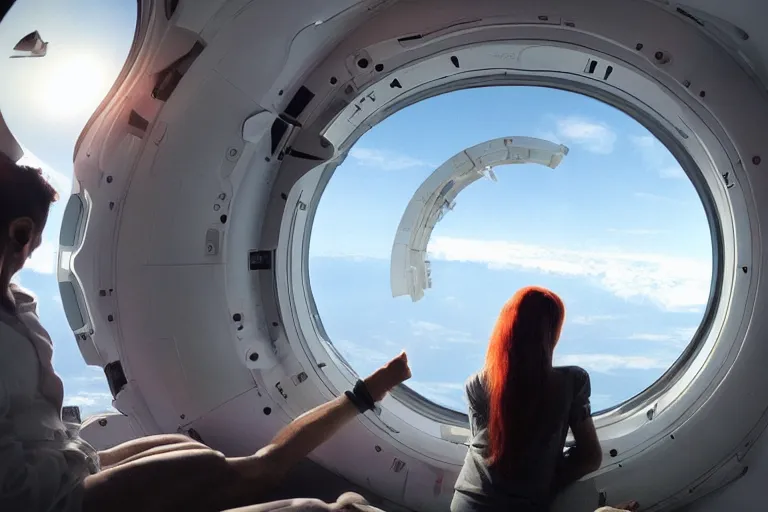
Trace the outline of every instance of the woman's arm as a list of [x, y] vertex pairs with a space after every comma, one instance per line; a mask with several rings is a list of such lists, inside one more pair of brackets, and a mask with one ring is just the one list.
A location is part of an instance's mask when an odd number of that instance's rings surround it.
[[569, 450], [567, 456], [563, 456], [557, 468], [553, 485], [553, 493], [557, 494], [569, 485], [586, 475], [599, 469], [602, 462], [602, 450], [599, 442], [594, 424], [590, 416], [572, 427], [575, 442], [575, 446]]
[[553, 483], [555, 493], [559, 492], [564, 488], [588, 474], [599, 469], [602, 462], [602, 451], [591, 415], [590, 397], [591, 393], [591, 385], [589, 375], [586, 371], [575, 366], [569, 374], [574, 392], [572, 403], [568, 418], [568, 422], [575, 440], [575, 446], [569, 450], [567, 456], [562, 457], [556, 471], [555, 479]]
[[[358, 409], [346, 396], [342, 395], [303, 414], [282, 429], [269, 444], [252, 456], [232, 460], [232, 464], [244, 477], [277, 481], [300, 460], [331, 437], [344, 425], [359, 414]], [[379, 401], [395, 386], [411, 377], [406, 354], [401, 354], [363, 381], [375, 401]]]

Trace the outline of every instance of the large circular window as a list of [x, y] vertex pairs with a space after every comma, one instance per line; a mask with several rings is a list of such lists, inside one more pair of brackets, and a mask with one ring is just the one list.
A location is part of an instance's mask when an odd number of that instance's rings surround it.
[[[563, 297], [567, 308], [566, 326], [556, 352], [555, 364], [583, 366], [592, 376], [594, 410], [608, 409], [640, 393], [658, 379], [683, 353], [701, 322], [709, 298], [712, 275], [712, 242], [708, 220], [697, 192], [678, 162], [654, 136], [626, 114], [586, 96], [550, 88], [520, 87], [471, 88], [434, 97], [401, 110], [374, 127], [354, 145], [325, 188], [312, 225], [309, 272], [316, 307], [329, 340], [357, 373], [367, 375], [403, 347], [408, 351], [413, 371], [409, 387], [437, 404], [463, 412], [463, 382], [483, 365], [487, 340], [502, 304], [520, 287], [532, 284], [547, 286]], [[556, 169], [530, 164], [504, 166], [467, 187], [446, 211], [428, 240], [431, 286], [416, 303], [407, 295], [394, 298], [390, 284], [390, 259], [394, 238], [404, 212], [418, 187], [444, 162], [466, 148], [491, 139], [519, 136], [534, 137], [565, 145], [570, 150]]]

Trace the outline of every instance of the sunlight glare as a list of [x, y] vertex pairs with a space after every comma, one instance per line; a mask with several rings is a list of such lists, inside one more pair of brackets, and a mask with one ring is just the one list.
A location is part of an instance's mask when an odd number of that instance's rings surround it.
[[86, 53], [82, 53], [63, 57], [57, 60], [51, 70], [50, 75], [45, 77], [42, 81], [43, 86], [40, 95], [41, 107], [54, 116], [60, 119], [70, 119], [74, 117], [90, 116], [107, 93], [110, 85], [106, 79], [106, 75], [101, 62], [95, 57]]

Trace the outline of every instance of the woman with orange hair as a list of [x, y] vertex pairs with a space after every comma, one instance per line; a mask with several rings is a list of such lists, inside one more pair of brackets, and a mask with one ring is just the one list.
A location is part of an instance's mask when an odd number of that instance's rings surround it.
[[[556, 492], [601, 466], [602, 453], [590, 412], [590, 382], [588, 373], [580, 367], [552, 367], [553, 352], [559, 339], [565, 316], [564, 303], [555, 293], [541, 287], [528, 287], [518, 291], [504, 306], [491, 336], [483, 369], [468, 380], [466, 384], [472, 437], [462, 470], [455, 485], [455, 491], [451, 507], [451, 512], [503, 511], [528, 512], [547, 511]], [[562, 454], [569, 426], [575, 438], [575, 446], [566, 457]]]

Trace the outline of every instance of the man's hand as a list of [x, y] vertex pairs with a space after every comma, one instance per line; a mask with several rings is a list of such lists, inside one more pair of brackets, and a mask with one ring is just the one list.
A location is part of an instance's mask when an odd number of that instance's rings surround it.
[[399, 384], [405, 381], [411, 377], [411, 371], [409, 367], [406, 353], [403, 351], [396, 357], [387, 363], [381, 368], [368, 377], [364, 379], [365, 384], [373, 398], [377, 402], [382, 400], [386, 393]]

